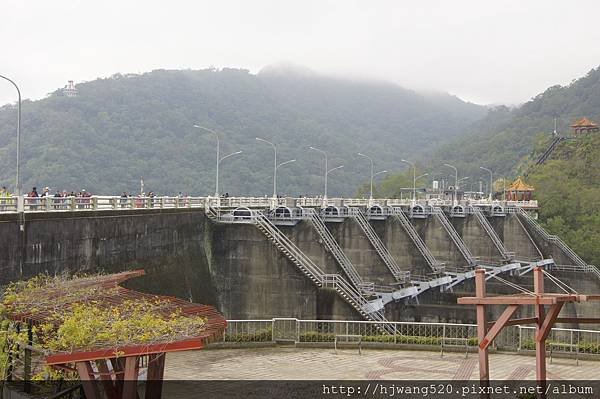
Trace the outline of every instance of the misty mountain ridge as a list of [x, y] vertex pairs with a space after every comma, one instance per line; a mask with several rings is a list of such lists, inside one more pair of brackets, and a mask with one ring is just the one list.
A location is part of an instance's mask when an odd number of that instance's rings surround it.
[[[360, 151], [373, 156], [377, 169], [404, 169], [401, 158], [418, 159], [434, 150], [438, 145], [458, 137], [473, 122], [485, 116], [486, 109], [448, 95], [421, 95], [393, 84], [380, 82], [361, 82], [327, 77], [294, 68], [280, 69], [267, 68], [256, 75], [242, 69], [159, 70], [139, 75], [117, 75], [76, 85], [80, 96], [71, 98], [53, 95], [45, 99], [23, 102], [22, 177], [24, 190], [34, 185], [68, 190], [85, 188], [97, 193], [117, 193], [121, 191], [138, 191], [140, 176], [144, 178], [146, 189], [170, 195], [181, 191], [202, 196], [214, 192], [215, 139], [192, 126], [197, 124], [217, 130], [221, 135], [221, 155], [240, 150], [244, 152], [221, 163], [220, 190], [235, 195], [270, 195], [272, 190], [272, 149], [254, 138], [262, 137], [278, 144], [278, 160], [297, 159], [294, 164], [286, 165], [278, 173], [280, 195], [323, 194], [323, 156], [307, 148], [312, 145], [328, 152], [330, 167], [343, 164], [344, 168], [331, 174], [329, 181], [329, 195], [351, 195], [359, 184], [368, 179], [369, 162], [355, 154]], [[0, 177], [7, 184], [12, 181], [15, 149], [15, 108], [0, 107], [0, 153], [5, 164]]]

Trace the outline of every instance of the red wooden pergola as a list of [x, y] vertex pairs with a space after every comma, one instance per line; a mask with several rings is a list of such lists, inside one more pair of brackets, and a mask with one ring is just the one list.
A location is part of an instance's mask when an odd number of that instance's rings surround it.
[[[564, 304], [569, 303], [600, 300], [600, 295], [564, 294], [544, 293], [544, 269], [537, 267], [533, 269], [534, 287], [533, 294], [524, 294], [497, 296], [491, 297], [486, 296], [486, 282], [484, 269], [476, 269], [475, 274], [476, 296], [458, 298], [458, 304], [476, 305], [477, 319], [477, 330], [479, 345], [479, 369], [481, 386], [489, 385], [489, 371], [488, 348], [504, 327], [514, 325], [535, 324], [536, 328], [535, 336], [536, 356], [536, 378], [538, 385], [545, 385], [546, 377], [546, 353], [545, 342], [551, 330], [555, 323], [600, 323], [600, 318], [560, 318], [559, 314]], [[505, 305], [506, 308], [496, 322], [488, 323], [486, 319], [486, 309], [487, 305]], [[528, 318], [512, 319], [512, 317], [521, 306], [535, 306], [535, 317]]]
[[[192, 337], [178, 340], [166, 338], [164, 341], [141, 345], [125, 345], [117, 347], [88, 348], [67, 353], [62, 352], [47, 354], [45, 358], [46, 363], [54, 368], [76, 372], [82, 382], [86, 398], [94, 399], [107, 397], [111, 399], [138, 399], [138, 380], [141, 369], [147, 368], [145, 399], [159, 399], [162, 395], [162, 384], [166, 353], [170, 352], [203, 349], [205, 345], [223, 334], [226, 327], [226, 320], [211, 306], [195, 304], [174, 297], [148, 294], [123, 288], [119, 284], [125, 280], [145, 274], [142, 269], [110, 275], [100, 276], [72, 281], [71, 288], [98, 287], [97, 294], [93, 299], [99, 303], [108, 306], [119, 305], [125, 301], [148, 300], [157, 300], [161, 302], [160, 314], [169, 315], [176, 311], [185, 316], [200, 316], [206, 318], [204, 328]], [[44, 323], [51, 315], [50, 310], [46, 311], [42, 308], [31, 313], [23, 312], [8, 315], [12, 320], [26, 323], [30, 326]], [[43, 295], [45, 300], [63, 296], [61, 306], [70, 305], [80, 301], [64, 302], [64, 292], [50, 290]]]

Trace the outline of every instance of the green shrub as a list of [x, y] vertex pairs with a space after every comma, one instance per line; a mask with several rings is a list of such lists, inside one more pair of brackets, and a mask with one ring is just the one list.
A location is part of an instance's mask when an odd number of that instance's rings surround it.
[[225, 342], [271, 342], [273, 338], [271, 328], [266, 328], [250, 333], [239, 333], [233, 334], [225, 333]]

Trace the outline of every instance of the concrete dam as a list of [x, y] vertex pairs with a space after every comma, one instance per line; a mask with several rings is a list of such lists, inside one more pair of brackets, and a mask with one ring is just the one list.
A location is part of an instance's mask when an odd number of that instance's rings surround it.
[[[352, 320], [474, 322], [474, 309], [456, 304], [457, 296], [472, 295], [474, 268], [486, 268], [489, 294], [515, 293], [505, 280], [532, 290], [531, 268], [541, 266], [579, 293], [600, 292], [600, 275], [594, 266], [588, 265], [557, 237], [549, 235], [525, 208], [505, 203], [456, 204], [396, 203], [391, 200], [341, 200], [322, 205], [317, 199], [278, 200], [272, 199], [235, 199], [201, 198], [183, 203], [163, 198], [149, 204], [123, 206], [116, 198], [96, 198], [89, 206], [60, 209], [46, 203], [20, 212], [0, 212], [0, 243], [1, 285], [40, 274], [114, 272], [143, 267], [148, 275], [130, 282], [130, 287], [154, 293], [166, 294], [216, 306], [228, 319], [249, 319], [281, 317]], [[574, 306], [563, 309], [565, 316], [600, 317], [600, 311], [589, 304], [581, 304], [576, 315]], [[548, 285], [549, 291], [561, 292], [559, 288]]]

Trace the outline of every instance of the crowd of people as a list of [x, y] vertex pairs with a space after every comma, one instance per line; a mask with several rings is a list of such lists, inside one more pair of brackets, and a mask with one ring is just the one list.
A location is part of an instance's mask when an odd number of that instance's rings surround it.
[[[61, 210], [66, 210], [74, 208], [81, 209], [86, 209], [95, 208], [98, 200], [105, 208], [106, 204], [101, 201], [107, 201], [107, 196], [95, 196], [85, 188], [78, 191], [72, 190], [53, 190], [49, 187], [44, 187], [40, 192], [36, 187], [32, 187], [31, 191], [27, 192], [23, 195], [26, 209], [33, 210], [42, 210], [46, 209]], [[159, 197], [154, 191], [146, 192], [140, 192], [139, 194], [123, 191], [118, 198], [114, 198], [110, 201], [115, 201], [113, 206], [121, 208], [143, 208], [164, 206], [165, 198]], [[6, 186], [2, 186], [0, 193], [0, 211], [13, 210], [17, 207], [16, 196], [8, 190]], [[166, 196], [167, 203], [177, 198], [177, 206], [187, 206], [190, 202], [190, 197], [188, 193], [179, 192], [176, 196]], [[229, 192], [220, 195], [221, 198], [230, 198]], [[284, 197], [278, 194], [278, 198]]]
[[40, 195], [37, 190], [37, 187], [33, 187], [31, 191], [27, 195], [26, 203], [34, 210], [38, 207], [42, 205], [41, 200], [45, 198], [53, 198], [49, 203], [45, 203], [46, 206], [52, 206], [53, 209], [66, 209], [70, 206], [66, 200], [68, 198], [76, 198], [75, 205], [79, 208], [87, 208], [91, 207], [91, 200], [92, 194], [84, 189], [78, 192], [72, 191], [68, 192], [67, 190], [56, 190], [53, 195], [49, 187], [45, 187]]

